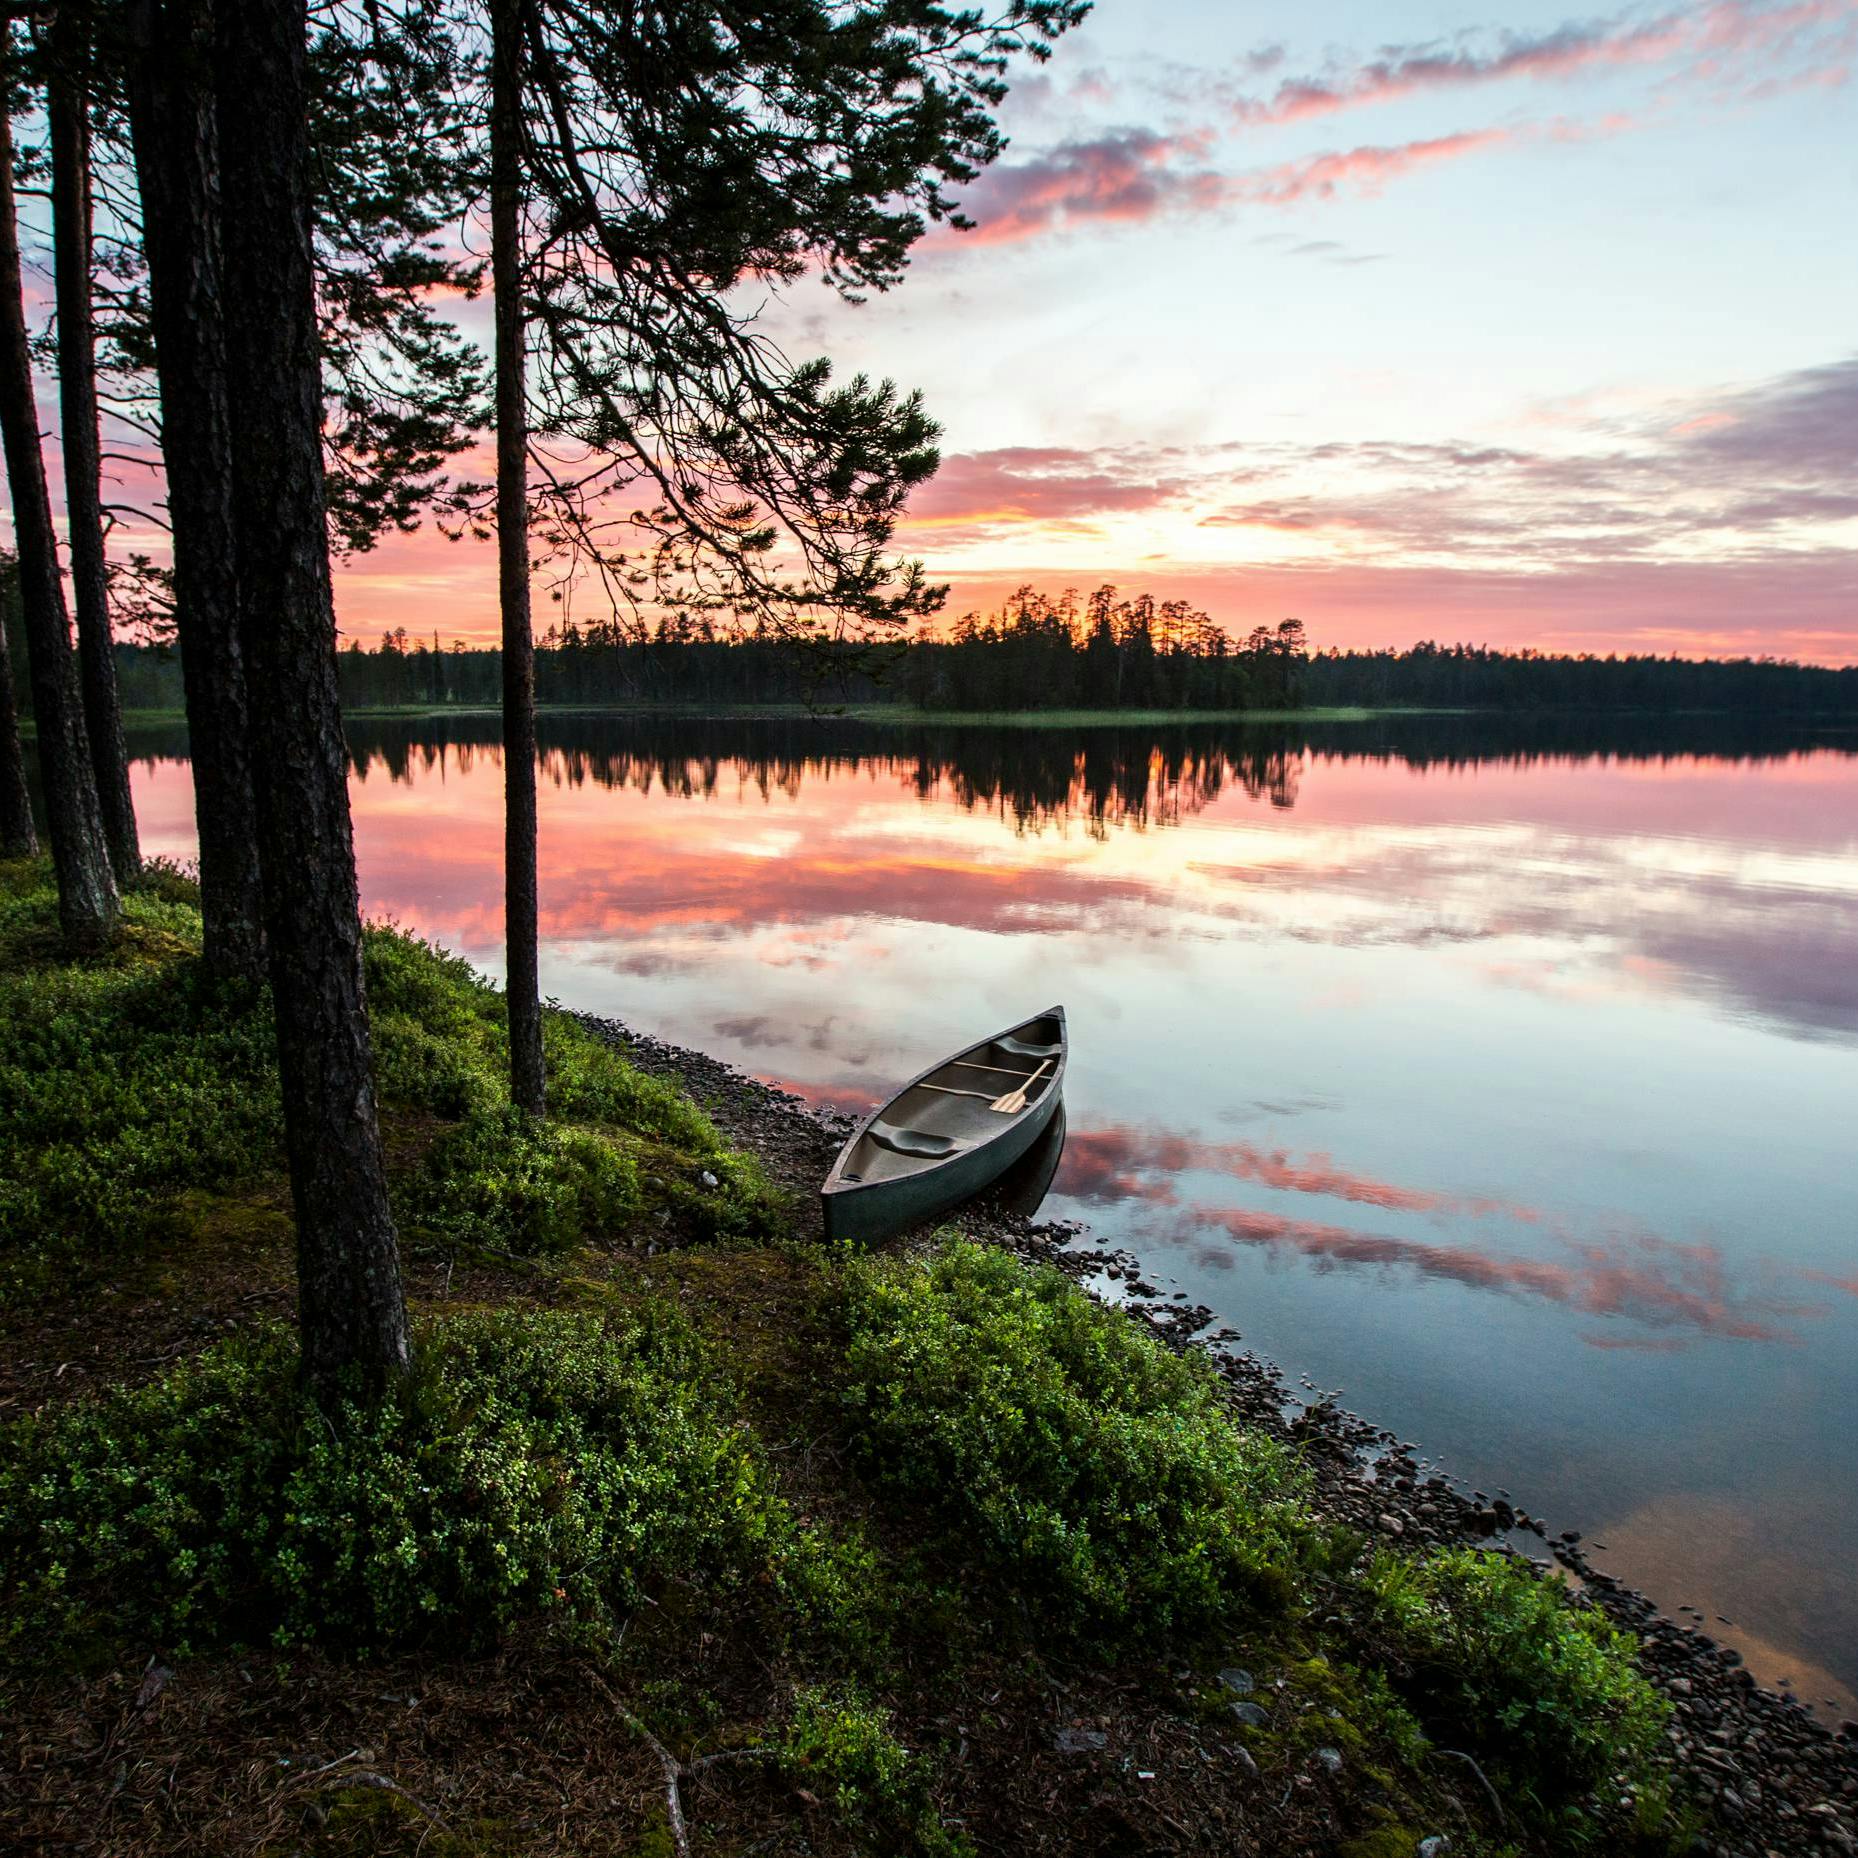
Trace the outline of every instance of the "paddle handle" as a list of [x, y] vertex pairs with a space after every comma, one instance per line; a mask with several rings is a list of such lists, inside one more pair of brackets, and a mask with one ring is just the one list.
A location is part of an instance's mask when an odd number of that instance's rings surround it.
[[1026, 1108], [1028, 1091], [1043, 1075], [1050, 1068], [1052, 1061], [1048, 1059], [1042, 1062], [1034, 1073], [1017, 1089], [992, 1102], [990, 1108], [997, 1112], [1008, 1114], [1016, 1114]]

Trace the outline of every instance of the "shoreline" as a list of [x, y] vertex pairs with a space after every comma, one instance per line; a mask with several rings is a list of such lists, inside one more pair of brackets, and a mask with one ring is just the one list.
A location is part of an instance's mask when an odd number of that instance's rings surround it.
[[[1651, 1599], [1594, 1564], [1577, 1533], [1550, 1534], [1547, 1523], [1503, 1497], [1481, 1500], [1436, 1471], [1421, 1475], [1416, 1445], [1319, 1395], [1310, 1403], [1291, 1392], [1278, 1365], [1242, 1347], [1237, 1331], [1214, 1328], [1211, 1311], [1155, 1292], [1132, 1253], [1095, 1248], [1087, 1226], [1025, 1219], [981, 1203], [961, 1213], [964, 1233], [1035, 1263], [1055, 1266], [1097, 1303], [1123, 1312], [1175, 1352], [1203, 1348], [1223, 1380], [1235, 1417], [1301, 1449], [1315, 1481], [1315, 1506], [1332, 1520], [1409, 1545], [1500, 1547], [1571, 1576], [1616, 1625], [1640, 1639], [1647, 1676], [1674, 1707], [1670, 1735], [1676, 1760], [1737, 1836], [1695, 1847], [1728, 1858], [1792, 1852], [1858, 1853], [1858, 1719], [1830, 1725], [1798, 1699], [1759, 1686], [1738, 1653], [1697, 1628], [1665, 1616]], [[638, 1068], [677, 1081], [708, 1111], [726, 1139], [756, 1155], [780, 1183], [807, 1194], [853, 1123], [701, 1052], [644, 1035], [614, 1019], [573, 1014], [594, 1035], [623, 1047]], [[1105, 1294], [1105, 1282], [1126, 1285], [1129, 1295]]]

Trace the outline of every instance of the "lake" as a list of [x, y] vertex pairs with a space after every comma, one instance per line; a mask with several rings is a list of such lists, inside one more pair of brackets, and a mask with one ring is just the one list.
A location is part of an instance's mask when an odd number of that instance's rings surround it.
[[[561, 1001], [710, 1052], [827, 1105], [861, 1110], [948, 1047], [1060, 1001], [1070, 1012], [1069, 1144], [1048, 1210], [1140, 1255], [1149, 1281], [1209, 1306], [1254, 1349], [1419, 1445], [1450, 1473], [1604, 1545], [1595, 1561], [1671, 1608], [1693, 1604], [1763, 1678], [1858, 1715], [1858, 1047], [1858, 735], [1807, 737], [1736, 722], [1528, 724], [1423, 716], [1288, 728], [1066, 731], [556, 715], [541, 725], [543, 986]], [[501, 972], [501, 767], [492, 717], [352, 724], [354, 802], [364, 905]], [[144, 849], [186, 858], [193, 841], [184, 737], [132, 740]]]

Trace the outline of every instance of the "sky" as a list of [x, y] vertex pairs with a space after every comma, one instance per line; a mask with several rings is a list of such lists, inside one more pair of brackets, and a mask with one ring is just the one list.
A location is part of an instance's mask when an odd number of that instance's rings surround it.
[[[1318, 646], [1404, 646], [1426, 637], [1510, 646], [1858, 659], [1858, 0], [1726, 0], [1571, 14], [1555, 3], [1310, 0], [1294, 11], [1210, 0], [1105, 0], [1044, 67], [1021, 66], [1003, 115], [1009, 149], [963, 196], [974, 232], [933, 231], [900, 289], [851, 307], [811, 280], [767, 300], [761, 318], [785, 349], [920, 389], [943, 428], [941, 472], [915, 495], [898, 543], [952, 587], [950, 612], [986, 606], [1014, 587], [1118, 586], [1196, 600], [1232, 630], [1300, 616]], [[394, 540], [338, 569], [339, 623], [366, 641], [388, 626], [478, 641], [496, 633], [493, 551], [428, 534]]]

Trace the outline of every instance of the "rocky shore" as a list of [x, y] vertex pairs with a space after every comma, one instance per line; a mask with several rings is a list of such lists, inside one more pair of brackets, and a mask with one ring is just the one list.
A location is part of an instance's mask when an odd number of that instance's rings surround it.
[[[1411, 1544], [1480, 1543], [1562, 1566], [1618, 1624], [1639, 1636], [1647, 1673], [1674, 1705], [1670, 1737], [1678, 1764], [1714, 1808], [1714, 1826], [1695, 1849], [1714, 1858], [1769, 1858], [1773, 1854], [1858, 1854], [1858, 1724], [1824, 1725], [1797, 1700], [1760, 1688], [1737, 1654], [1694, 1626], [1661, 1615], [1655, 1604], [1594, 1565], [1576, 1532], [1551, 1533], [1547, 1523], [1503, 1496], [1465, 1490], [1436, 1472], [1421, 1472], [1417, 1447], [1319, 1395], [1301, 1397], [1274, 1365], [1242, 1349], [1233, 1331], [1213, 1329], [1211, 1311], [1158, 1295], [1131, 1254], [1094, 1247], [1083, 1227], [1036, 1223], [985, 1205], [963, 1211], [961, 1223], [969, 1233], [1060, 1269], [1101, 1300], [1115, 1302], [1173, 1348], [1205, 1348], [1229, 1389], [1233, 1410], [1244, 1422], [1300, 1445], [1316, 1481], [1318, 1507], [1337, 1521]], [[615, 1021], [580, 1016], [592, 1032], [623, 1045], [640, 1069], [677, 1079], [707, 1110], [730, 1141], [757, 1155], [773, 1179], [805, 1196], [817, 1186], [851, 1121], [756, 1080], [705, 1054], [654, 1040]]]

